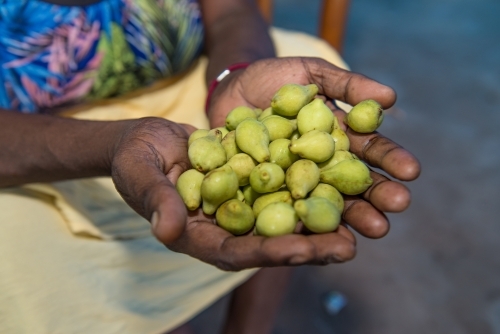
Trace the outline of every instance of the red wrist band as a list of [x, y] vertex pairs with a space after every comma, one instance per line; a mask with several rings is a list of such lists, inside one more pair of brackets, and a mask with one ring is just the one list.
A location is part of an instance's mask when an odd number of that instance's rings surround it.
[[211, 81], [208, 87], [208, 91], [205, 105], [205, 109], [206, 113], [208, 113], [209, 103], [210, 105], [210, 100], [214, 90], [223, 79], [232, 72], [237, 70], [239, 69], [243, 69], [249, 66], [251, 64], [248, 62], [243, 62], [241, 63], [236, 63], [229, 66], [214, 79]]

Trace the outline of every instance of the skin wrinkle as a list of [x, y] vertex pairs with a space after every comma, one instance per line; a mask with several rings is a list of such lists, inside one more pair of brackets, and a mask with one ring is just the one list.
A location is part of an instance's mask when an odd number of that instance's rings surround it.
[[341, 221], [341, 222], [338, 229], [337, 228], [337, 233], [347, 239], [352, 243], [355, 245], [356, 245], [356, 239], [352, 233], [349, 229], [348, 226], [345, 221]]
[[[271, 260], [271, 258], [266, 251], [266, 247], [269, 242], [267, 242], [269, 239], [262, 237], [258, 237], [260, 238], [259, 243], [259, 248], [255, 251], [258, 252], [257, 257], [261, 258], [261, 263], [265, 263], [266, 265], [270, 265], [276, 262]], [[253, 264], [252, 266], [255, 267], [260, 265]]]
[[[374, 180], [374, 184], [371, 185], [368, 189], [363, 195], [366, 199], [370, 200], [370, 196], [374, 189], [380, 185], [386, 182], [392, 182], [392, 181], [379, 174], [383, 178], [378, 178], [378, 176], [376, 180], [373, 176], [372, 179]], [[370, 170], [372, 175], [375, 173], [376, 172], [374, 172]]]
[[[141, 205], [136, 209], [134, 204], [133, 209], [135, 210], [139, 210], [144, 212], [138, 212], [144, 217], [152, 216], [153, 211], [157, 211], [160, 212], [160, 210], [156, 210], [155, 208], [151, 208], [151, 197], [153, 197], [154, 193], [153, 191], [141, 190], [140, 189], [139, 193], [144, 193], [142, 192], [146, 191], [146, 194], [143, 198]], [[161, 184], [156, 185], [160, 187], [163, 183]], [[161, 215], [158, 220], [161, 221]]]
[[216, 258], [216, 264], [215, 262], [216, 267], [222, 270], [227, 271], [236, 271], [236, 269], [231, 270], [233, 266], [234, 268], [233, 261], [235, 260], [228, 259], [228, 258], [233, 256], [232, 252], [229, 252], [224, 249], [230, 248], [228, 250], [232, 249], [228, 246], [227, 245], [229, 237], [227, 237], [222, 239], [217, 248], [217, 253], [220, 253], [219, 254]]
[[[347, 82], [346, 82], [343, 96], [343, 100], [345, 103], [349, 103], [349, 98], [348, 96], [350, 91], [349, 88], [351, 84], [351, 80], [352, 80], [354, 76], [350, 76], [348, 75], [348, 77]], [[347, 75], [347, 74], [343, 74], [343, 76]]]
[[[376, 135], [368, 139], [363, 146], [361, 150], [362, 155], [361, 159], [365, 160], [371, 165], [375, 167], [380, 167], [384, 158], [390, 152], [401, 147], [390, 141], [386, 138], [382, 136], [377, 132]], [[375, 160], [370, 158], [369, 152], [375, 145], [380, 143], [384, 146], [389, 145], [393, 146], [388, 150], [384, 150], [383, 155], [379, 156], [379, 160], [375, 162]]]
[[346, 218], [350, 210], [354, 205], [356, 203], [356, 199], [354, 197], [350, 196], [346, 197], [348, 198], [350, 197], [354, 198], [350, 201], [344, 201], [345, 205], [344, 206], [344, 210], [342, 214], [342, 219], [348, 221]]
[[[246, 253], [244, 258], [241, 254], [239, 256], [235, 256], [234, 246], [228, 244], [235, 241], [234, 237], [226, 237], [224, 244], [228, 245], [223, 245], [223, 249], [219, 250], [226, 256], [222, 256], [224, 265], [221, 269], [234, 272], [239, 271], [247, 267], [256, 267], [260, 264], [264, 262], [270, 262], [264, 260], [263, 254], [266, 252], [262, 252], [263, 244], [263, 240], [259, 240], [259, 248], [254, 250], [254, 252], [250, 255]], [[254, 261], [248, 260], [250, 259], [254, 259]], [[268, 257], [265, 258], [268, 260]]]
[[[346, 261], [347, 259], [352, 258], [353, 254], [355, 254], [355, 246], [345, 237], [340, 234], [337, 234], [337, 237], [341, 239], [336, 241], [336, 246], [331, 253], [327, 254], [321, 258], [317, 261], [314, 261], [314, 265], [315, 264], [325, 265], [333, 263], [341, 263]], [[341, 255], [341, 250], [345, 249], [346, 245], [351, 245], [351, 249], [343, 255], [351, 254], [346, 257], [346, 256]], [[340, 252], [339, 248], [340, 246]]]
[[[311, 69], [310, 71], [310, 66], [306, 63], [304, 58], [300, 58], [300, 61], [305, 70], [307, 74], [308, 78], [307, 78], [309, 82], [313, 82], [313, 77]], [[322, 82], [321, 87], [323, 87], [323, 83]]]
[[[301, 253], [307, 255], [301, 255], [307, 260], [303, 260], [303, 263], [309, 263], [314, 259], [317, 257], [318, 251], [317, 246], [311, 241], [312, 240], [308, 238], [304, 240], [307, 242], [304, 244], [304, 247], [307, 247], [307, 251]], [[296, 255], [293, 257], [295, 258], [298, 256]]]
[[[371, 238], [380, 238], [387, 234], [390, 228], [388, 220], [384, 213], [373, 206], [371, 208], [380, 215], [375, 222], [379, 221], [378, 222], [375, 227], [368, 230], [368, 233], [361, 233], [357, 228], [353, 227], [356, 231], [366, 237]], [[356, 196], [346, 196], [345, 201], [345, 207], [344, 212], [342, 216], [347, 222], [350, 219], [345, 219], [349, 214], [350, 216], [351, 209], [355, 206], [361, 205], [362, 206], [358, 209], [362, 211], [367, 208], [362, 205], [371, 205], [370, 203]], [[364, 222], [361, 226], [361, 230], [365, 224]], [[354, 217], [356, 217], [356, 213], [353, 213]], [[384, 228], [382, 230], [382, 224]], [[384, 233], [378, 233], [379, 231]], [[375, 234], [372, 232], [376, 232]]]

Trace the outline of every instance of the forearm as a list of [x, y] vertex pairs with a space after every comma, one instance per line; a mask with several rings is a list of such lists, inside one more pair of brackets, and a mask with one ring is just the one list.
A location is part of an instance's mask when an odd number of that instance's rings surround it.
[[254, 0], [204, 0], [201, 4], [206, 32], [205, 33], [205, 47], [209, 60], [206, 76], [207, 84], [225, 69], [228, 65], [239, 62], [252, 62], [261, 59], [275, 56], [275, 52], [273, 44], [268, 32], [269, 27], [261, 15]]
[[110, 175], [111, 155], [117, 139], [128, 125], [126, 121], [118, 122], [85, 121], [45, 115], [27, 115], [9, 111], [0, 110], [0, 187], [13, 186], [33, 182], [46, 182], [87, 177]]

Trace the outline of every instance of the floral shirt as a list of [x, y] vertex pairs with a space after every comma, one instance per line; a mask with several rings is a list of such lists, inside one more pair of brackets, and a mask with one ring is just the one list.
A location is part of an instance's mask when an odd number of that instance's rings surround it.
[[30, 113], [42, 112], [47, 109], [83, 101], [120, 95], [186, 69], [198, 55], [202, 47], [203, 29], [199, 7], [196, 0], [0, 0], [0, 108]]

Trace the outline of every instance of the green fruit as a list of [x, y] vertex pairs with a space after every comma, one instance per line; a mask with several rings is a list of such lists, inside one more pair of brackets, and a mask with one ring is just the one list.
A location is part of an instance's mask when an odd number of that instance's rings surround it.
[[286, 139], [278, 139], [270, 143], [269, 147], [270, 155], [270, 159], [271, 163], [274, 163], [281, 167], [284, 171], [293, 163], [299, 159], [299, 156], [290, 152], [289, 148], [290, 140]]
[[341, 220], [341, 214], [339, 211], [328, 199], [320, 197], [313, 197], [303, 200], [299, 200], [294, 203], [295, 210], [306, 228], [315, 233], [327, 233], [336, 230]]
[[270, 157], [269, 148], [269, 134], [267, 129], [260, 121], [248, 118], [241, 122], [236, 129], [236, 144], [243, 152], [249, 154], [253, 158], [260, 163], [269, 161]]
[[258, 198], [263, 195], [259, 193], [258, 193], [254, 190], [253, 190], [249, 184], [245, 186], [244, 185], [242, 192], [244, 196], [244, 200], [247, 204], [252, 206], [256, 200]]
[[250, 184], [255, 191], [259, 193], [267, 193], [276, 191], [284, 184], [285, 178], [285, 174], [282, 168], [276, 164], [270, 163], [265, 162], [258, 165], [251, 171], [249, 179]]
[[329, 168], [321, 171], [320, 176], [321, 182], [329, 184], [335, 187], [339, 191], [344, 194], [351, 195], [356, 195], [366, 191], [373, 182], [370, 176], [370, 172], [367, 166], [359, 160], [353, 159], [348, 160], [344, 160]]
[[274, 112], [279, 115], [288, 117], [297, 115], [302, 107], [310, 102], [318, 92], [318, 87], [314, 84], [306, 85], [306, 86], [295, 84], [286, 84], [279, 89], [272, 99], [271, 106]]
[[337, 117], [334, 114], [333, 130], [340, 129], [342, 130], [342, 128], [341, 128]]
[[339, 191], [334, 187], [328, 184], [323, 183], [319, 183], [313, 191], [309, 195], [310, 198], [315, 197], [322, 197], [328, 199], [337, 208], [339, 212], [343, 212], [344, 206], [344, 201], [343, 197]]
[[226, 164], [230, 166], [236, 174], [239, 182], [239, 186], [244, 186], [249, 184], [249, 178], [250, 174], [254, 168], [257, 164], [253, 158], [248, 155], [244, 153], [238, 153], [228, 160]]
[[279, 202], [277, 203], [272, 203], [262, 210], [256, 221], [256, 234], [261, 236], [272, 237], [290, 234], [294, 232], [298, 219], [297, 215], [294, 209], [290, 204]]
[[233, 198], [236, 194], [238, 189], [238, 179], [236, 174], [230, 166], [225, 165], [213, 170], [204, 176], [201, 186], [201, 196], [203, 201], [202, 206], [204, 213], [210, 215], [214, 214], [219, 206], [226, 201]]
[[235, 199], [236, 199], [242, 202], [245, 202], [245, 198], [243, 192], [239, 189], [238, 189], [234, 197], [232, 198]]
[[302, 159], [295, 162], [287, 169], [285, 179], [287, 187], [290, 191], [293, 198], [296, 199], [305, 198], [310, 191], [316, 187], [319, 182], [320, 176], [319, 169], [315, 163], [309, 160]]
[[293, 204], [293, 200], [289, 191], [285, 190], [281, 190], [276, 192], [262, 195], [255, 200], [253, 204], [253, 210], [255, 217], [258, 217], [261, 211], [267, 206], [273, 203], [282, 202], [291, 205]]
[[354, 159], [358, 159], [356, 155], [348, 151], [340, 150], [336, 150], [333, 156], [329, 159], [322, 163], [318, 164], [318, 168], [319, 167], [321, 171], [328, 169], [332, 167], [341, 161]]
[[257, 117], [254, 110], [248, 107], [244, 106], [239, 106], [232, 110], [226, 117], [226, 126], [228, 130], [235, 130], [240, 123], [244, 120], [248, 118], [255, 119], [257, 119]]
[[234, 130], [232, 131], [231, 131], [222, 139], [221, 144], [223, 147], [226, 153], [227, 160], [231, 159], [235, 154], [242, 153], [242, 152], [238, 147], [236, 143], [236, 131]]
[[211, 134], [213, 131], [219, 130], [221, 133], [221, 139], [225, 138], [225, 137], [229, 132], [229, 130], [225, 127], [219, 127], [215, 128], [211, 130], [210, 131]]
[[373, 132], [381, 125], [384, 116], [383, 111], [380, 104], [373, 100], [364, 100], [353, 107], [349, 113], [348, 112], [344, 120], [347, 125], [352, 129], [357, 132], [362, 133], [369, 133]]
[[300, 111], [297, 116], [297, 123], [298, 129], [301, 135], [303, 135], [308, 132], [312, 130], [318, 130], [326, 132], [331, 133], [333, 126], [335, 117], [331, 110], [329, 109], [321, 99], [314, 99], [314, 100], [302, 108], [301, 107]]
[[262, 120], [262, 122], [268, 130], [271, 142], [277, 139], [288, 138], [292, 135], [293, 131], [297, 129], [296, 122], [292, 121], [280, 116], [275, 115], [271, 115]]
[[223, 203], [217, 210], [216, 215], [216, 219], [218, 226], [231, 233], [234, 235], [241, 235], [246, 233], [250, 231], [254, 226], [255, 218], [252, 209], [249, 205], [242, 202], [236, 199], [232, 199]]
[[317, 163], [320, 163], [325, 161], [332, 157], [335, 151], [335, 143], [331, 134], [323, 131], [313, 130], [303, 134], [300, 138], [291, 141], [289, 148], [291, 153], [296, 154], [303, 158], [308, 159]]
[[199, 138], [207, 136], [209, 132], [209, 130], [205, 129], [197, 129], [191, 134], [188, 140], [188, 146], [190, 146], [194, 140], [198, 139]]
[[267, 107], [258, 117], [258, 120], [261, 121], [267, 117], [271, 115], [276, 115], [276, 113], [274, 113], [271, 107]]
[[223, 165], [226, 163], [226, 153], [220, 142], [221, 140], [221, 132], [217, 130], [215, 135], [209, 135], [197, 139], [192, 142], [188, 149], [188, 156], [192, 166], [199, 171], [205, 173]]
[[348, 151], [350, 147], [350, 143], [349, 139], [347, 135], [343, 130], [339, 129], [334, 129], [331, 134], [334, 140], [335, 144], [335, 150], [341, 150]]
[[299, 134], [298, 130], [295, 130], [289, 138], [291, 140], [298, 139], [300, 136], [300, 132]]
[[201, 185], [205, 175], [194, 169], [190, 169], [181, 174], [178, 179], [176, 184], [176, 188], [183, 201], [188, 209], [192, 211], [196, 209], [200, 206], [201, 202]]
[[260, 108], [255, 108], [253, 109], [257, 118], [257, 120], [262, 113], [264, 111]]

